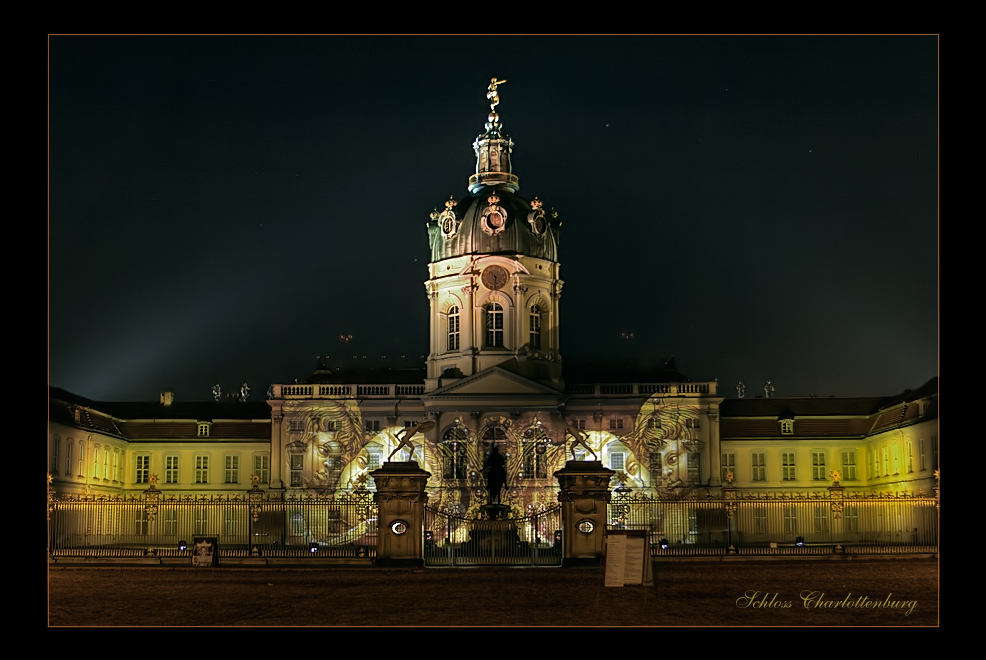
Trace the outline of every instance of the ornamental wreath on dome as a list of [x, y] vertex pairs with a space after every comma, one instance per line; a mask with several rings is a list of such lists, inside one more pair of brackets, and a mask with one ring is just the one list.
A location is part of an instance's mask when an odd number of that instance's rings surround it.
[[453, 196], [445, 203], [446, 210], [440, 214], [438, 221], [444, 238], [448, 239], [454, 236], [457, 232], [459, 222], [456, 218], [454, 210], [456, 203]]
[[484, 232], [492, 236], [503, 232], [506, 224], [507, 217], [507, 213], [505, 209], [497, 204], [501, 200], [495, 192], [487, 199], [489, 206], [482, 212], [481, 225]]

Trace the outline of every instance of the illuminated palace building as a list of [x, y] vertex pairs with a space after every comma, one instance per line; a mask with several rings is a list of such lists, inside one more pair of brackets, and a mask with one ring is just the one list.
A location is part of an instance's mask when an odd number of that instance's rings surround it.
[[730, 477], [740, 492], [825, 491], [837, 470], [843, 486], [857, 491], [932, 491], [937, 460], [937, 379], [895, 398], [814, 398], [722, 398], [714, 381], [693, 381], [678, 372], [673, 359], [620, 368], [612, 364], [564, 364], [559, 352], [561, 286], [558, 215], [542, 200], [522, 198], [511, 163], [513, 142], [502, 130], [495, 83], [490, 88], [491, 112], [483, 133], [474, 141], [475, 171], [461, 200], [449, 199], [427, 224], [431, 256], [425, 285], [430, 314], [429, 352], [424, 370], [348, 370], [321, 363], [310, 377], [294, 384], [272, 385], [267, 401], [179, 402], [165, 392], [158, 403], [97, 403], [55, 388], [50, 391], [49, 466], [58, 494], [126, 494], [143, 492], [154, 480], [161, 492], [187, 495], [244, 494], [256, 474], [261, 489], [285, 497], [375, 488], [370, 473], [386, 462], [410, 459], [407, 446], [394, 454], [400, 440], [411, 439], [417, 463], [431, 474], [427, 482], [429, 504], [475, 516], [485, 501], [483, 461], [495, 444], [506, 458], [507, 482], [502, 499], [517, 515], [546, 506], [558, 497], [554, 473], [565, 465], [574, 438], [582, 440], [574, 452], [578, 459], [597, 460], [615, 472], [612, 486], [669, 497], [718, 491]]

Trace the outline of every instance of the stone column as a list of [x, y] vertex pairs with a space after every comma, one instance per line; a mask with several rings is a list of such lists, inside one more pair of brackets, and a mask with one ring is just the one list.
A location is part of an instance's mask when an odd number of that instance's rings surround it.
[[564, 538], [564, 565], [574, 565], [599, 562], [602, 556], [607, 520], [607, 506], [610, 500], [609, 482], [615, 471], [603, 467], [600, 461], [568, 461], [565, 467], [553, 474], [558, 480], [561, 492], [559, 497], [562, 507]]
[[423, 566], [423, 508], [427, 501], [425, 486], [431, 474], [420, 468], [417, 462], [388, 462], [371, 473], [377, 488], [374, 500], [378, 506], [377, 565], [386, 566]]

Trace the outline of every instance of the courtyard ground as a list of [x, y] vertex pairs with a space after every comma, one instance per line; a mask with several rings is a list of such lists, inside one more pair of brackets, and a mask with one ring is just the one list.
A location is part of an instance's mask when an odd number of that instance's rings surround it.
[[486, 568], [425, 569], [191, 568], [138, 567], [88, 568], [49, 567], [49, 626], [718, 626], [937, 626], [939, 621], [939, 562], [932, 559], [877, 559], [845, 561], [656, 562], [653, 587], [604, 588], [600, 569]]

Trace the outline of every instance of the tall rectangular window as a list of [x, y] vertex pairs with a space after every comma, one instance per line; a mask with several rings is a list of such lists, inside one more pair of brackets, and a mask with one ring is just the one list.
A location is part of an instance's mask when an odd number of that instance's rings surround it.
[[919, 448], [920, 468], [922, 471], [926, 470], [926, 446], [925, 441], [922, 437], [919, 441]]
[[61, 438], [56, 434], [53, 438], [53, 468], [52, 470], [53, 474], [58, 474], [59, 467], [60, 461], [60, 450]]
[[487, 308], [486, 314], [487, 318], [487, 347], [502, 347], [504, 344], [503, 334], [504, 324], [504, 314], [502, 306], [498, 303], [491, 303]]
[[913, 470], [913, 443], [908, 440], [906, 447], [906, 460], [907, 472], [912, 474]]
[[622, 452], [612, 452], [609, 454], [610, 462], [610, 470], [625, 470], [625, 461], [626, 455]]
[[883, 460], [884, 476], [889, 476], [890, 472], [889, 463], [889, 455], [887, 447], [882, 447], [881, 450]]
[[541, 311], [540, 306], [535, 305], [531, 307], [530, 320], [530, 346], [534, 349], [541, 349]]
[[97, 444], [93, 444], [93, 457], [92, 476], [93, 480], [98, 479], [99, 457], [99, 452], [100, 446]]
[[797, 516], [797, 508], [792, 506], [790, 507], [784, 507], [783, 511], [784, 521], [784, 531], [787, 533], [795, 533], [798, 531]]
[[844, 451], [842, 454], [842, 478], [846, 480], [856, 480], [856, 451]]
[[782, 455], [782, 479], [785, 481], [792, 481], [796, 480], [795, 454], [792, 452], [784, 452]]
[[110, 466], [109, 457], [109, 447], [105, 447], [103, 451], [103, 460], [102, 477], [105, 481], [109, 479], [109, 464]]
[[165, 456], [165, 483], [170, 484], [175, 484], [179, 483], [179, 457], [176, 455]]
[[119, 452], [114, 451], [113, 455], [112, 464], [112, 477], [113, 481], [119, 481]]
[[195, 456], [195, 483], [200, 484], [204, 484], [208, 483], [209, 457], [203, 455]]
[[150, 456], [144, 455], [138, 455], [136, 458], [135, 483], [141, 484], [148, 483], [149, 478], [150, 460]]
[[291, 487], [303, 487], [303, 472], [304, 458], [303, 454], [289, 454], [290, 482]]
[[813, 480], [824, 480], [827, 478], [825, 462], [825, 452], [812, 452], [812, 476]]
[[736, 476], [735, 463], [735, 453], [722, 453], [721, 458], [721, 481], [727, 481], [727, 473], [732, 473], [734, 480]]
[[859, 532], [859, 511], [857, 507], [851, 506], [845, 507], [843, 512], [844, 528], [846, 532]]
[[66, 442], [66, 452], [65, 475], [70, 477], [72, 474], [73, 463], [72, 452], [73, 446], [73, 442], [70, 437]]
[[460, 323], [459, 308], [453, 305], [448, 311], [448, 350], [451, 351], [459, 350], [460, 344]]
[[751, 455], [752, 473], [752, 481], [765, 481], [765, 455], [762, 453], [754, 453]]
[[700, 464], [701, 458], [701, 454], [697, 452], [688, 453], [688, 481], [692, 484], [698, 484], [701, 480], [701, 468]]
[[170, 507], [164, 510], [163, 521], [163, 531], [166, 536], [176, 536], [178, 531], [178, 511], [174, 508]]
[[208, 533], [208, 509], [203, 507], [199, 508], [196, 508], [194, 514], [194, 534], [199, 535], [204, 535]]
[[269, 456], [265, 455], [256, 455], [255, 458], [254, 474], [259, 477], [260, 483], [265, 484], [269, 483]]
[[224, 473], [225, 479], [224, 483], [231, 484], [239, 483], [239, 457], [236, 455], [225, 455], [225, 469]]
[[892, 454], [893, 474], [898, 475], [900, 472], [899, 448], [896, 442], [892, 447]]
[[828, 526], [829, 508], [825, 506], [814, 507], [813, 515], [814, 529], [814, 533], [828, 533]]
[[84, 471], [86, 459], [86, 444], [85, 440], [79, 440], [78, 476], [81, 478], [84, 477], [85, 473]]
[[767, 510], [763, 507], [757, 507], [754, 511], [754, 533], [759, 534], [767, 534]]

